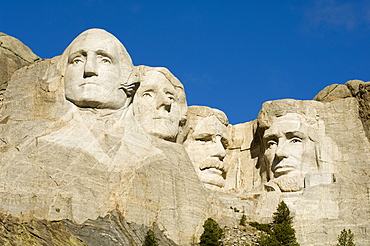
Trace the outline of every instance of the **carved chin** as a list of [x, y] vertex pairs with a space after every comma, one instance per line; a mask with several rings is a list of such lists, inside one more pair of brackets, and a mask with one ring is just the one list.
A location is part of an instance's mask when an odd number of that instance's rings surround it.
[[[176, 138], [178, 131], [178, 127], [175, 126], [174, 123], [171, 122], [167, 120], [156, 120], [154, 123], [153, 121], [149, 128], [147, 123], [146, 128], [148, 129], [148, 133], [159, 138], [172, 141], [173, 140]], [[155, 125], [154, 129], [153, 127], [153, 122]]]
[[273, 180], [273, 182], [277, 184], [282, 192], [293, 192], [302, 190], [304, 187], [304, 178], [303, 176], [299, 174], [294, 174], [296, 175], [286, 175], [280, 176], [280, 177]]
[[225, 182], [225, 180], [222, 175], [224, 173], [220, 170], [215, 168], [210, 168], [208, 169], [202, 170], [200, 173], [200, 177], [201, 181], [205, 184], [207, 188], [221, 188], [224, 186]]

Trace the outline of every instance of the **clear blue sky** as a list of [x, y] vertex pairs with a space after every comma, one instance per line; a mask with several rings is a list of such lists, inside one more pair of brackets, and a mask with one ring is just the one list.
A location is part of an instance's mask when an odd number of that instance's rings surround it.
[[256, 118], [263, 102], [282, 98], [311, 99], [325, 86], [336, 83], [342, 84], [352, 79], [370, 80], [370, 0], [349, 1], [331, 0], [298, 1], [294, 0], [189, 0], [105, 1], [101, 0], [27, 1], [2, 1], [0, 12], [0, 31], [19, 39], [32, 49], [41, 58], [50, 58], [60, 54], [75, 37], [84, 30], [95, 27], [102, 28], [114, 34], [126, 47], [136, 65], [163, 66], [169, 68], [184, 84], [189, 105], [205, 105], [224, 110], [232, 124], [249, 121]]

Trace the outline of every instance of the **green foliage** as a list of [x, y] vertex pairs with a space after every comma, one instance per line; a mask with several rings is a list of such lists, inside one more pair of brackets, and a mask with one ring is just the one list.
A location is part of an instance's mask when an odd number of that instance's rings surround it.
[[290, 216], [290, 211], [285, 202], [283, 201], [279, 203], [277, 208], [277, 212], [274, 212], [273, 220], [273, 224], [280, 224], [284, 222], [287, 222], [288, 224], [292, 224], [293, 219], [294, 218]]
[[143, 246], [159, 246], [158, 241], [158, 240], [155, 236], [154, 232], [150, 229], [149, 229], [146, 235], [145, 240], [143, 244]]
[[283, 223], [275, 225], [273, 228], [273, 234], [278, 242], [282, 244], [280, 245], [287, 245], [292, 246], [299, 245], [296, 241], [295, 233], [295, 229], [289, 223], [285, 222], [283, 222]]
[[[256, 228], [265, 231], [268, 234], [264, 235], [261, 235], [258, 241], [260, 246], [299, 246], [296, 240], [295, 234], [295, 230], [292, 226], [293, 217], [289, 215], [290, 213], [289, 209], [283, 200], [277, 207], [277, 212], [274, 212], [273, 223], [269, 224], [266, 229], [266, 224], [259, 224], [256, 222]], [[251, 227], [252, 226], [250, 222]]]
[[271, 232], [270, 225], [268, 224], [261, 224], [257, 222], [250, 222], [249, 225], [256, 228], [257, 229], [261, 231], [263, 231], [269, 234], [271, 234]]
[[263, 234], [259, 237], [258, 241], [257, 241], [259, 246], [279, 246], [281, 245], [277, 240], [276, 238], [272, 236], [267, 234], [268, 235]]
[[221, 244], [220, 240], [224, 235], [223, 229], [219, 226], [217, 222], [211, 218], [208, 218], [204, 223], [203, 227], [204, 231], [200, 238], [200, 246], [220, 246]]
[[240, 223], [239, 224], [243, 226], [246, 226], [246, 216], [247, 215], [243, 214], [240, 220]]
[[354, 235], [351, 231], [350, 228], [347, 232], [346, 229], [343, 229], [338, 237], [338, 244], [337, 242], [336, 246], [355, 246], [354, 239]]

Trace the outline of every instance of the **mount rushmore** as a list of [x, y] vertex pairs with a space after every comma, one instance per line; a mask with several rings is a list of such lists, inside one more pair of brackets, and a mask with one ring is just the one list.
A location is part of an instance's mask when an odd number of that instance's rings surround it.
[[162, 67], [134, 66], [127, 50], [116, 37], [102, 29], [89, 29], [76, 37], [60, 56], [49, 59], [41, 59], [19, 41], [4, 34], [0, 35], [1, 92], [0, 135], [1, 162], [0, 171], [0, 212], [24, 219], [36, 218], [51, 221], [67, 220], [77, 224], [103, 217], [117, 210], [127, 222], [150, 227], [154, 225], [177, 245], [189, 245], [201, 235], [204, 220], [211, 216], [223, 226], [237, 225], [243, 212], [249, 221], [268, 223], [279, 202], [284, 200], [292, 212], [298, 241], [302, 245], [333, 245], [343, 227], [354, 232], [357, 245], [370, 245], [370, 95], [370, 83], [356, 80], [341, 84], [330, 85], [317, 94], [313, 100], [299, 100], [287, 99], [264, 102], [256, 120], [235, 125], [229, 124], [226, 114], [220, 110], [204, 106], [188, 106], [183, 84], [167, 69]]

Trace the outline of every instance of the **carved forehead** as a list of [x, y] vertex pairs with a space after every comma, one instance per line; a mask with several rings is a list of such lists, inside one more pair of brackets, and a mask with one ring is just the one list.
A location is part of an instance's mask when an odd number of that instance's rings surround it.
[[198, 119], [205, 118], [212, 116], [215, 116], [220, 122], [226, 126], [228, 125], [228, 120], [226, 114], [220, 110], [213, 108], [212, 108], [205, 106], [189, 106], [188, 109], [188, 121], [189, 121], [188, 125], [191, 126], [195, 126], [197, 123]]
[[280, 117], [274, 118], [271, 125], [264, 133], [264, 137], [267, 137], [273, 135], [282, 135], [288, 133], [296, 133], [298, 134], [307, 136], [309, 132], [309, 127], [310, 127], [305, 119], [305, 118], [298, 114], [293, 113], [289, 113], [285, 115]]
[[99, 47], [108, 47], [117, 52], [118, 52], [119, 47], [120, 43], [116, 38], [108, 33], [104, 32], [93, 32], [89, 31], [91, 32], [85, 32], [81, 34], [73, 40], [71, 44], [70, 53], [76, 51], [74, 50], [83, 49], [93, 49]]
[[79, 50], [92, 49], [108, 49], [107, 51], [111, 53], [110, 55], [117, 57], [119, 63], [131, 69], [133, 66], [131, 58], [127, 51], [123, 45], [115, 36], [104, 30], [100, 29], [90, 29], [83, 32], [74, 39], [64, 52], [62, 61], [65, 62], [70, 54]]
[[141, 82], [140, 86], [138, 90], [140, 92], [144, 90], [152, 88], [153, 89], [167, 89], [172, 91], [173, 93], [175, 90], [175, 86], [169, 81], [165, 75], [157, 71], [148, 71], [145, 75], [143, 80]]
[[207, 134], [212, 135], [219, 135], [225, 137], [227, 133], [227, 128], [216, 116], [212, 115], [212, 116], [202, 118], [198, 118], [195, 122], [194, 120], [195, 125], [193, 135]]

